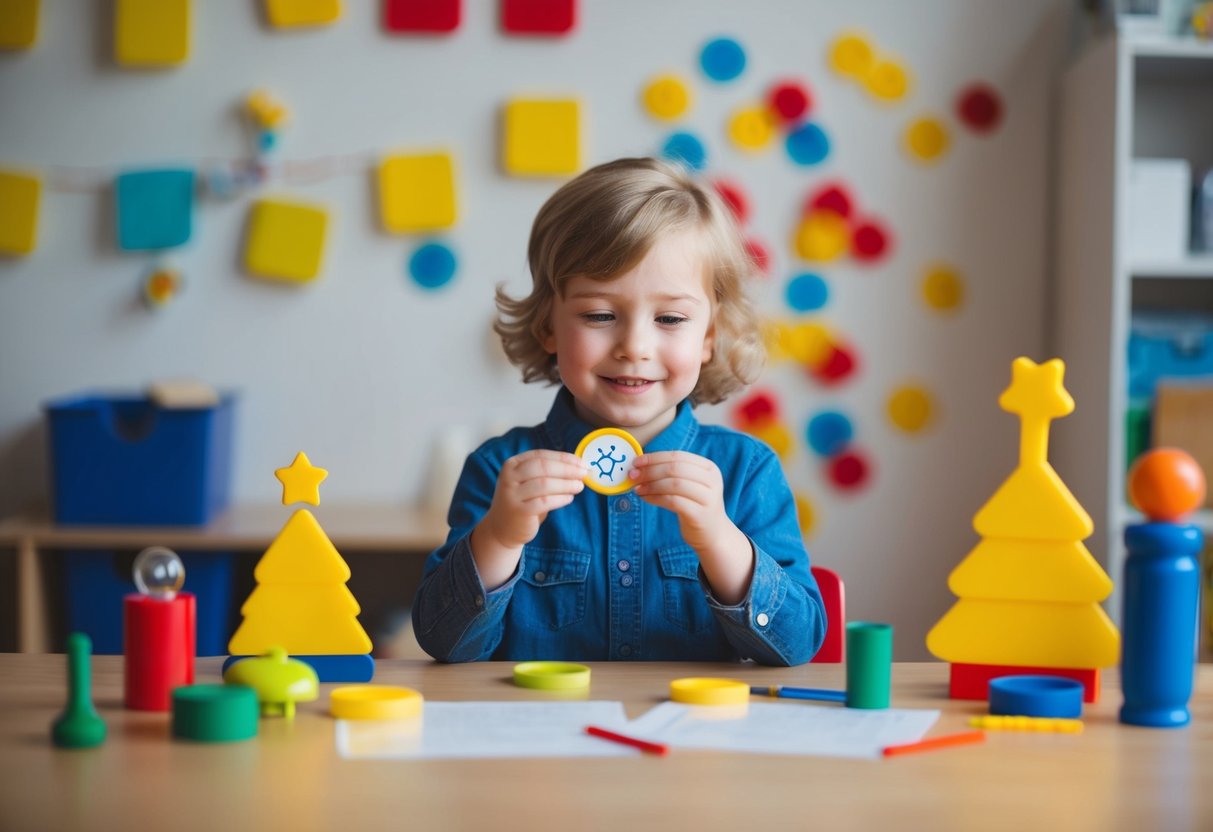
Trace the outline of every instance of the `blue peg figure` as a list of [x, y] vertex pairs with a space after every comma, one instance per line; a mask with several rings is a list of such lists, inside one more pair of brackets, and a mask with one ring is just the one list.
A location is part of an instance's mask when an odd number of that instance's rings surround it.
[[1177, 522], [1203, 502], [1206, 490], [1204, 474], [1191, 456], [1179, 449], [1161, 448], [1147, 452], [1135, 461], [1129, 473], [1129, 495], [1133, 505], [1145, 514], [1149, 522], [1127, 526], [1124, 539], [1128, 552], [1124, 567], [1123, 593], [1122, 676], [1123, 703], [1119, 716], [1122, 723], [1151, 727], [1182, 727], [1190, 722], [1189, 702], [1193, 688], [1200, 581], [1199, 555], [1204, 539], [1198, 527]]

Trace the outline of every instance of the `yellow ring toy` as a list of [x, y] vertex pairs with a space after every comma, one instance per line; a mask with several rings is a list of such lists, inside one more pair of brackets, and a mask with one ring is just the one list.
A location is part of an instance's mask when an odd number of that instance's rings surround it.
[[687, 677], [674, 680], [670, 683], [670, 697], [673, 701], [696, 705], [729, 705], [748, 704], [750, 696], [750, 686], [745, 682], [732, 679], [708, 677]]
[[532, 661], [516, 664], [513, 670], [513, 679], [515, 684], [521, 687], [543, 690], [569, 690], [589, 687], [590, 681], [590, 668], [581, 664], [553, 661]]
[[[590, 489], [604, 495], [620, 494], [630, 490], [633, 484], [629, 475], [635, 458], [643, 454], [643, 449], [633, 436], [621, 428], [608, 427], [592, 431], [581, 440], [574, 453], [591, 465], [592, 469], [583, 480]], [[601, 448], [597, 440], [610, 437], [616, 439], [627, 445], [635, 454], [630, 460], [626, 458], [626, 450], [622, 452], [624, 459], [616, 460], [614, 456], [617, 447], [612, 446], [609, 454]], [[599, 460], [586, 459], [583, 455], [598, 449], [600, 455]], [[612, 462], [608, 469], [597, 464], [598, 460]], [[602, 478], [604, 473], [610, 480], [603, 485]]]
[[421, 714], [424, 700], [422, 694], [410, 688], [381, 685], [352, 685], [335, 688], [330, 694], [330, 712], [334, 718], [350, 720], [393, 720], [411, 718]]

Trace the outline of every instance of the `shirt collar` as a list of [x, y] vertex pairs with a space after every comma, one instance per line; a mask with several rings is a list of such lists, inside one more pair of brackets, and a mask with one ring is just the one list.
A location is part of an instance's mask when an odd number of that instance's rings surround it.
[[[545, 430], [548, 434], [554, 449], [573, 453], [581, 440], [594, 429], [579, 418], [575, 411], [573, 395], [563, 385], [556, 397], [544, 423]], [[647, 452], [677, 450], [685, 450], [690, 444], [699, 427], [689, 399], [685, 399], [678, 406], [674, 420], [643, 449]]]

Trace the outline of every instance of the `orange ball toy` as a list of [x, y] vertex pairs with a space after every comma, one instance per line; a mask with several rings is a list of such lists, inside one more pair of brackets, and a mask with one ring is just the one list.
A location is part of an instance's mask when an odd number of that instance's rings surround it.
[[1206, 493], [1206, 481], [1202, 470], [1192, 456], [1183, 450], [1172, 448], [1158, 448], [1142, 454], [1131, 466], [1128, 476], [1129, 497], [1133, 505], [1152, 521], [1175, 522], [1202, 504]]

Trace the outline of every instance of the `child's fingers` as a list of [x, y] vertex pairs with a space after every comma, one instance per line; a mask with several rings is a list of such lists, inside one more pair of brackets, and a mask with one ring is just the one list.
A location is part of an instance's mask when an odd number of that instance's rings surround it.
[[704, 506], [713, 504], [717, 499], [718, 489], [713, 488], [710, 484], [687, 478], [662, 478], [640, 483], [635, 487], [637, 494], [652, 503], [654, 498], [671, 497], [681, 497], [695, 504]]
[[528, 513], [538, 516], [546, 514], [551, 511], [570, 504], [574, 500], [575, 494], [558, 493], [560, 494], [548, 494], [525, 501], [523, 507]]
[[582, 480], [588, 471], [588, 465], [582, 460], [574, 455], [550, 450], [537, 450], [521, 454], [508, 460], [503, 467], [502, 475], [509, 478], [516, 483], [520, 483], [543, 478], [555, 478], [569, 480]]
[[514, 491], [517, 500], [524, 502], [551, 495], [566, 495], [571, 497], [581, 492], [585, 486], [581, 479], [570, 479], [551, 477], [539, 477], [518, 484]]

